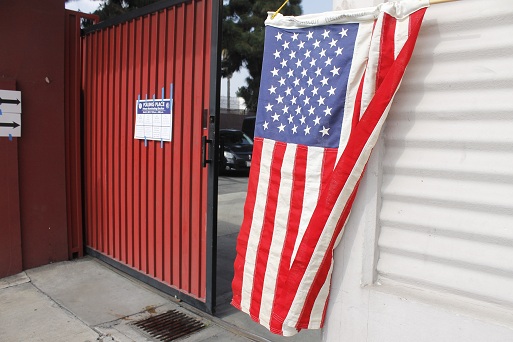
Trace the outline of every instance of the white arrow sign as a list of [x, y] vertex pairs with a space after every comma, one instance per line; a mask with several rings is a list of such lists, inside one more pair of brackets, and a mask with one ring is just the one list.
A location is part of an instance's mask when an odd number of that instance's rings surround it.
[[0, 136], [11, 137], [21, 137], [21, 91], [0, 90]]
[[4, 113], [4, 111], [0, 117], [0, 136], [9, 137], [7, 136], [17, 137], [21, 137], [21, 114]]
[[21, 114], [21, 107], [22, 109], [21, 100], [21, 91], [0, 90], [0, 110], [4, 113], [12, 113]]

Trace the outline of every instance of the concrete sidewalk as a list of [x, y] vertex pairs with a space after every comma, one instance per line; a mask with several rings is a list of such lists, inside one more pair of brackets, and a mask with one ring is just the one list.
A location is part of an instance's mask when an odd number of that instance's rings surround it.
[[130, 323], [173, 309], [182, 312], [206, 324], [206, 328], [179, 340], [184, 341], [246, 341], [250, 340], [222, 321], [199, 312], [195, 313], [193, 308], [176, 301], [171, 297], [113, 269], [105, 264], [90, 257], [77, 260], [53, 264], [30, 270], [11, 277], [0, 279], [0, 341], [47, 341], [51, 342], [90, 341], [157, 341], [136, 327]]
[[321, 340], [320, 331], [303, 331], [299, 334], [290, 338], [274, 335], [253, 321], [246, 315], [227, 304], [219, 306], [219, 314], [222, 318], [210, 316], [166, 294], [127, 275], [92, 257], [87, 257], [77, 260], [56, 263], [25, 271], [17, 275], [0, 279], [0, 341], [13, 342], [21, 341], [56, 342], [86, 342], [101, 341], [105, 342], [158, 341], [132, 324], [135, 322], [171, 310], [179, 311], [203, 323], [206, 327], [188, 336], [178, 339], [182, 341], [270, 341], [274, 342], [287, 341], [296, 341], [312, 342]]

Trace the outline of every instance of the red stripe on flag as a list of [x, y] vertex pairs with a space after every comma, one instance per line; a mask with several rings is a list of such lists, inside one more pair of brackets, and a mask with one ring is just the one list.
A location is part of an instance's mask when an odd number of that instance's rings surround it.
[[252, 166], [250, 171], [246, 201], [244, 207], [244, 217], [237, 240], [236, 250], [237, 254], [234, 264], [234, 276], [232, 284], [233, 299], [231, 304], [240, 309], [241, 307], [241, 296], [243, 276], [248, 240], [250, 232], [255, 204], [260, 172], [260, 166], [262, 154], [263, 140], [262, 138], [255, 138], [254, 143], [252, 159]]
[[414, 33], [416, 38], [418, 34], [422, 23], [425, 12], [427, 8], [420, 9], [422, 10], [417, 11], [410, 15], [409, 20], [410, 20], [409, 25], [409, 34], [410, 36], [413, 32]]
[[264, 219], [257, 252], [257, 256], [255, 262], [255, 268], [251, 298], [250, 315], [256, 320], [259, 316], [261, 304], [262, 291], [264, 280], [274, 229], [276, 210], [281, 179], [281, 170], [287, 143], [275, 142], [271, 164], [270, 175]]
[[[325, 149], [324, 154], [323, 163], [321, 171], [322, 172], [321, 177], [321, 185], [320, 189], [322, 189], [331, 179], [331, 175], [335, 167], [335, 166], [337, 159], [338, 150], [336, 149]], [[320, 197], [320, 193], [319, 191], [319, 195]]]
[[[280, 261], [276, 283], [276, 290], [274, 299], [272, 313], [275, 309], [274, 306], [279, 297], [279, 293], [282, 288], [281, 284], [284, 284], [287, 278], [290, 267], [291, 258], [298, 233], [302, 211], [304, 197], [308, 148], [304, 146], [298, 146], [296, 150], [292, 187], [289, 216], [287, 224], [287, 229]], [[270, 330], [282, 335], [281, 324], [277, 322], [271, 316], [270, 325]]]

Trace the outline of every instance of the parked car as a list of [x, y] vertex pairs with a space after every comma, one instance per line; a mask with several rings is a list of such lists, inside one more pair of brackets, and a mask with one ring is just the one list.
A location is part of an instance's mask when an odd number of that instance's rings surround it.
[[253, 148], [253, 140], [243, 132], [239, 130], [231, 129], [222, 129], [219, 131], [221, 144], [221, 155], [220, 162], [222, 170], [248, 170], [251, 165], [251, 161]]
[[246, 134], [252, 139], [254, 138], [256, 116], [248, 116], [243, 119], [242, 127], [242, 131]]

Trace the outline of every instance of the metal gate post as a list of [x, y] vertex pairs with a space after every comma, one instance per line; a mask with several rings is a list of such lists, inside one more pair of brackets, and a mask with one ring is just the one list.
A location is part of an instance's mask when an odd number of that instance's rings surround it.
[[216, 305], [216, 281], [217, 269], [216, 265], [217, 259], [217, 211], [218, 189], [218, 164], [219, 160], [218, 155], [219, 141], [218, 143], [219, 121], [220, 93], [220, 64], [221, 58], [220, 54], [221, 34], [221, 12], [222, 4], [221, 0], [212, 0], [212, 27], [211, 50], [211, 63], [210, 106], [208, 121], [210, 138], [213, 142], [210, 146], [210, 154], [211, 161], [208, 176], [207, 231], [207, 286], [206, 303], [207, 309], [210, 314], [214, 314]]

